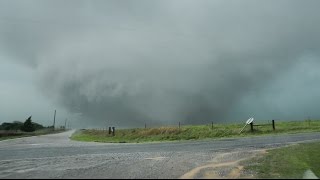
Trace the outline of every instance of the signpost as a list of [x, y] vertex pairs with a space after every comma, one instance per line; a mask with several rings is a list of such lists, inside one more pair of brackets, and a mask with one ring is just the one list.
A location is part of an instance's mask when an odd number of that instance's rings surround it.
[[242, 132], [247, 125], [252, 123], [254, 120], [254, 118], [250, 117], [252, 118], [250, 118], [247, 120], [245, 125], [242, 129], [239, 134]]

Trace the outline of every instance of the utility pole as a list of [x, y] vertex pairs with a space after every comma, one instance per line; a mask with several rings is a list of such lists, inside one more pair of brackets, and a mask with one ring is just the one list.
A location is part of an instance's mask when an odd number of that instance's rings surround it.
[[64, 129], [68, 128], [66, 127], [67, 123], [67, 119], [66, 118], [65, 123]]
[[56, 111], [55, 109], [54, 117], [53, 130], [55, 129], [55, 123], [56, 115]]

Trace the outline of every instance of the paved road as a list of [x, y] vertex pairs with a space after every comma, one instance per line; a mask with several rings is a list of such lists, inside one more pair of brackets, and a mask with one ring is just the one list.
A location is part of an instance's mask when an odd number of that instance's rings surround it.
[[198, 141], [191, 141], [164, 143], [132, 144], [110, 144], [79, 142], [69, 140], [69, 136], [75, 131], [70, 131], [64, 133], [0, 141], [0, 178], [201, 178], [246, 177], [250, 178], [253, 175], [249, 173], [244, 175], [239, 173], [242, 168], [238, 161], [263, 153], [266, 148], [271, 148], [301, 142], [315, 141], [320, 140], [320, 133], [310, 133], [275, 136], [252, 137], [248, 138]]

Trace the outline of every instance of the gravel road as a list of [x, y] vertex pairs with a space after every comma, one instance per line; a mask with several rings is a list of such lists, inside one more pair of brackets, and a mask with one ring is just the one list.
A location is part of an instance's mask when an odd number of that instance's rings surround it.
[[265, 152], [265, 149], [283, 146], [296, 143], [320, 140], [320, 133], [310, 133], [283, 135], [242, 138], [231, 138], [218, 140], [186, 141], [163, 143], [152, 143], [136, 144], [132, 143], [120, 144], [111, 144], [80, 142], [68, 140], [74, 130], [63, 133], [31, 137], [0, 141], [0, 178], [237, 178], [241, 177], [248, 178], [252, 178], [253, 174], [243, 172], [239, 162], [243, 160]]

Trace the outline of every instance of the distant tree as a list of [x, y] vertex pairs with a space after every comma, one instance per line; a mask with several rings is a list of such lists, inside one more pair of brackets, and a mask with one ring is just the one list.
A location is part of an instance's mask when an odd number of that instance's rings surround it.
[[32, 123], [36, 131], [37, 130], [44, 129], [45, 127], [43, 125], [33, 122]]
[[31, 132], [35, 131], [35, 128], [33, 122], [32, 124], [31, 115], [24, 123], [21, 129], [23, 131], [27, 132]]
[[6, 123], [2, 123], [0, 127], [0, 130], [10, 130], [11, 123], [8, 123], [4, 122]]
[[22, 128], [23, 124], [24, 123], [17, 121], [12, 122], [14, 123], [9, 123], [5, 122], [0, 125], [0, 130], [20, 130]]
[[11, 129], [14, 130], [20, 130], [23, 125], [23, 123], [18, 121], [14, 121], [12, 124], [12, 125]]

